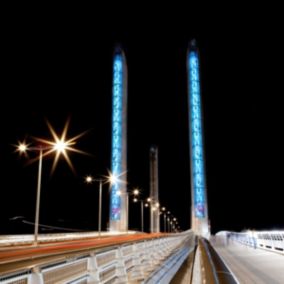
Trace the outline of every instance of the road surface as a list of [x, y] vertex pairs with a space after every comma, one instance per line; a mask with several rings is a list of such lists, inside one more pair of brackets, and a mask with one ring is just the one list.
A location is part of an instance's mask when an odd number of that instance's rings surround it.
[[260, 249], [256, 249], [239, 244], [235, 243], [231, 243], [225, 246], [216, 245], [215, 246], [213, 242], [213, 246], [229, 267], [236, 277], [241, 284], [284, 284], [284, 255]]

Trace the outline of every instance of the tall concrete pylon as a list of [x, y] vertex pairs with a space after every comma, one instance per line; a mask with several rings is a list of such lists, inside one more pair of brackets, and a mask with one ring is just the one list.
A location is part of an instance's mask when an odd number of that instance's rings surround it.
[[158, 149], [155, 145], [150, 148], [150, 199], [151, 197], [150, 206], [150, 230], [153, 234], [154, 233], [160, 232], [160, 224], [159, 205], [160, 207], [159, 200], [159, 196], [158, 175]]
[[112, 141], [111, 164], [111, 173], [113, 177], [113, 183], [111, 187], [110, 200], [110, 216], [109, 225], [110, 231], [128, 231], [128, 199], [126, 186], [127, 184], [127, 174], [126, 176], [127, 168], [127, 68], [125, 55], [121, 47], [117, 46], [114, 53], [113, 68], [112, 102]]
[[208, 211], [206, 182], [204, 158], [202, 114], [202, 107], [200, 85], [199, 51], [195, 40], [191, 40], [187, 53], [188, 96], [189, 104], [189, 137], [191, 178], [191, 194], [192, 198], [191, 213], [191, 226], [195, 233], [202, 236], [207, 237], [209, 236]]

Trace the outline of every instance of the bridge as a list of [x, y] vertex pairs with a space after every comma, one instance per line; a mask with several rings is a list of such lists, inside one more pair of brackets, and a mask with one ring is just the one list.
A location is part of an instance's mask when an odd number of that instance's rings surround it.
[[[109, 232], [101, 232], [101, 201], [102, 179], [99, 179], [100, 185], [98, 232], [71, 233], [65, 234], [38, 234], [39, 223], [42, 158], [52, 151], [57, 151], [55, 162], [62, 152], [70, 166], [70, 161], [66, 155], [64, 147], [72, 145], [74, 138], [67, 141], [63, 139], [66, 135], [67, 125], [60, 140], [57, 136], [54, 143], [40, 138], [42, 143], [47, 143], [49, 147], [33, 147], [39, 154], [39, 163], [36, 204], [35, 231], [34, 235], [0, 236], [0, 283], [10, 284], [101, 283], [241, 283], [284, 283], [284, 231], [249, 231], [240, 233], [224, 231], [212, 236], [210, 234], [205, 173], [201, 103], [199, 72], [199, 54], [196, 42], [192, 40], [187, 54], [189, 122], [189, 140], [191, 179], [191, 228], [182, 232], [170, 228], [168, 232], [160, 232], [160, 207], [158, 191], [158, 151], [156, 147], [151, 148], [150, 181], [150, 195], [149, 199], [150, 215], [150, 233], [129, 231], [128, 220], [128, 194], [126, 186], [127, 182], [127, 134], [127, 70], [125, 54], [120, 47], [115, 50], [113, 68], [112, 134], [111, 157], [111, 174]], [[21, 144], [19, 150], [26, 150], [27, 145]], [[143, 202], [141, 202], [141, 218], [143, 215]], [[143, 217], [141, 223], [143, 232]], [[52, 129], [52, 135], [56, 136]], [[50, 145], [54, 146], [51, 151]], [[59, 146], [56, 142], [61, 142]]]
[[0, 283], [12, 284], [63, 283], [284, 283], [284, 231], [248, 232], [241, 233], [229, 232], [221, 232], [207, 239], [196, 236], [192, 230], [176, 233], [160, 233], [148, 234], [132, 231], [125, 233], [116, 233], [104, 232], [99, 237], [98, 232], [39, 235], [38, 245], [33, 245], [33, 235], [15, 236], [1, 236], [0, 241]]

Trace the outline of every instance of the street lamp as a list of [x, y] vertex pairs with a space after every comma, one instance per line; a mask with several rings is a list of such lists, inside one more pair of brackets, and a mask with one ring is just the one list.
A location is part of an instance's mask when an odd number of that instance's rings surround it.
[[34, 229], [34, 245], [38, 245], [38, 232], [39, 224], [40, 202], [41, 185], [42, 171], [42, 158], [54, 152], [56, 153], [52, 168], [53, 172], [61, 154], [64, 156], [69, 166], [73, 170], [72, 164], [67, 154], [66, 150], [75, 151], [73, 152], [85, 153], [72, 147], [75, 143], [75, 140], [82, 135], [77, 136], [68, 140], [65, 140], [69, 123], [69, 121], [66, 122], [63, 132], [60, 138], [57, 135], [51, 125], [47, 122], [50, 131], [55, 141], [51, 141], [39, 138], [36, 138], [36, 140], [42, 143], [38, 146], [31, 147], [24, 142], [20, 142], [17, 146], [17, 151], [21, 154], [25, 153], [28, 151], [39, 151], [38, 161], [39, 159], [38, 170], [37, 188], [36, 199], [35, 226]]
[[100, 238], [101, 235], [101, 217], [102, 213], [101, 215], [102, 209], [102, 179], [98, 179], [96, 180], [91, 176], [87, 176], [85, 179], [87, 183], [91, 183], [95, 181], [99, 181], [99, 206], [98, 223], [98, 234]]
[[164, 232], [166, 232], [166, 211], [165, 213], [166, 208], [164, 207], [161, 208], [163, 214], [163, 218]]
[[[38, 241], [38, 233], [39, 221], [40, 201], [41, 187], [42, 167], [43, 151], [45, 148], [41, 146], [37, 147], [28, 147], [26, 144], [22, 143], [18, 145], [18, 150], [20, 153], [24, 153], [28, 150], [34, 151], [38, 151], [39, 153], [38, 161], [39, 159], [38, 168], [38, 175], [37, 184], [36, 203], [35, 221], [34, 234], [34, 245], [37, 245]], [[47, 148], [50, 149], [50, 148], [51, 147]]]
[[[144, 203], [142, 199], [140, 200], [141, 212], [141, 231], [144, 232]], [[133, 195], [136, 196], [138, 196], [140, 193], [139, 189], [134, 189], [133, 191]], [[133, 201], [136, 202], [138, 201], [138, 198], [136, 197], [134, 197]]]
[[167, 224], [169, 234], [171, 231], [170, 223], [170, 219], [171, 218], [167, 217]]

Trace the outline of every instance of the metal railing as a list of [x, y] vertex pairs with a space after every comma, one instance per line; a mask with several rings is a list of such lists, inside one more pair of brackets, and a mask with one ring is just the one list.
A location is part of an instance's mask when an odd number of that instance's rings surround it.
[[281, 254], [284, 254], [284, 231], [250, 231], [238, 233], [234, 232], [227, 232], [227, 231], [223, 233], [224, 243], [225, 241], [228, 245], [231, 241], [239, 243], [243, 245], [249, 246], [255, 248], [263, 249], [268, 250], [272, 252], [277, 252]]
[[[195, 244], [192, 239], [195, 238], [193, 234], [192, 236], [193, 237], [184, 239], [174, 250], [170, 256], [165, 259], [165, 261], [162, 261], [160, 265], [148, 276], [146, 281], [144, 283], [150, 284], [163, 283], [169, 283], [183, 263], [189, 255], [195, 248]], [[163, 256], [161, 256], [162, 258], [163, 260]]]
[[[191, 249], [188, 240], [195, 237], [190, 230], [184, 233], [170, 235], [163, 237], [130, 243], [105, 248], [95, 249], [79, 254], [78, 253], [71, 258], [70, 255], [64, 259], [64, 254], [55, 261], [48, 261], [42, 260], [41, 264], [33, 266], [32, 268], [25, 271], [18, 272], [8, 275], [0, 275], [0, 283], [11, 284], [20, 284], [25, 283], [29, 284], [74, 283], [129, 283], [133, 281], [140, 283], [144, 282], [148, 279], [154, 279], [159, 274], [170, 279], [181, 264], [183, 260]], [[146, 283], [158, 283], [150, 280]]]

